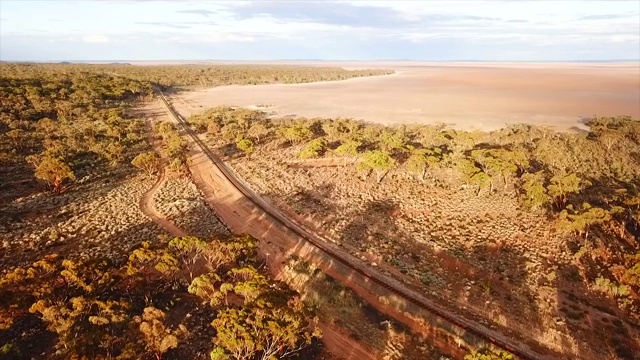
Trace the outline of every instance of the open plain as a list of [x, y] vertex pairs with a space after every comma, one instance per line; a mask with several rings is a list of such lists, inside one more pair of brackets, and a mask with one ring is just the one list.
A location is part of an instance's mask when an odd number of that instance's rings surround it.
[[[252, 276], [268, 290], [281, 285], [282, 306], [292, 309], [301, 334], [294, 343], [301, 359], [510, 359], [633, 359], [638, 350], [640, 265], [637, 240], [640, 229], [640, 129], [635, 108], [637, 67], [627, 64], [528, 64], [306, 63], [254, 64], [156, 66], [44, 64], [0, 64], [7, 77], [0, 87], [0, 96], [9, 104], [0, 110], [2, 176], [0, 184], [10, 190], [0, 194], [0, 301], [0, 351], [0, 355], [40, 354], [47, 359], [82, 353], [91, 358], [208, 358], [234, 345], [215, 335], [240, 319], [223, 320], [227, 310], [257, 311], [241, 284], [232, 284]], [[168, 347], [155, 347], [138, 318], [168, 329]], [[215, 291], [233, 286], [234, 297]], [[34, 347], [32, 338], [45, 335], [47, 339]], [[109, 306], [122, 307], [111, 317]], [[521, 122], [552, 127], [514, 125]]]
[[629, 0], [489, 1], [136, 1], [0, 0], [0, 355], [5, 360], [640, 360], [640, 8]]
[[[559, 131], [585, 129], [584, 120], [595, 116], [612, 116], [624, 114], [637, 118], [640, 114], [640, 66], [636, 63], [433, 63], [407, 62], [339, 63], [321, 62], [323, 66], [343, 66], [347, 68], [378, 68], [393, 69], [395, 74], [382, 76], [350, 79], [345, 81], [298, 84], [281, 84], [249, 86], [230, 85], [200, 90], [183, 94], [181, 98], [194, 109], [223, 105], [231, 105], [253, 108], [264, 105], [279, 116], [314, 117], [336, 118], [341, 117], [360, 119], [385, 125], [414, 123], [427, 124], [443, 123], [460, 130], [495, 130], [510, 124], [523, 123], [548, 126]], [[318, 63], [295, 62], [296, 65], [318, 65]]]

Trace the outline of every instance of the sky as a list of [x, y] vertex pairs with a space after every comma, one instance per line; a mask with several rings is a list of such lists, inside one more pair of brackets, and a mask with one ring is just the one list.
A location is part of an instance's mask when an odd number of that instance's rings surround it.
[[396, 60], [401, 59], [435, 61], [472, 60], [493, 61], [583, 61], [625, 59], [640, 59], [640, 0], [620, 1], [523, 1], [519, 0], [419, 1], [285, 1], [125, 0], [61, 1], [0, 0], [0, 61], [177, 60], [271, 60], [294, 59], [343, 60]]

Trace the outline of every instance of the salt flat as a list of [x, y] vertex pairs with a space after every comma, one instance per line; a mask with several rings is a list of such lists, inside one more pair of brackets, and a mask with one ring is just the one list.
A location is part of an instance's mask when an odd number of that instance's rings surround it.
[[548, 126], [561, 131], [584, 128], [583, 121], [595, 115], [602, 116], [629, 115], [640, 119], [640, 63], [462, 63], [374, 62], [370, 63], [348, 62], [294, 62], [299, 65], [341, 66], [347, 68], [390, 68], [397, 72], [393, 75], [351, 79], [343, 81], [302, 84], [283, 84], [248, 86], [226, 86], [182, 93], [179, 97], [185, 110], [191, 113], [217, 105], [230, 105], [248, 107], [259, 105], [271, 105], [270, 110], [282, 116], [291, 115], [309, 117], [347, 117], [385, 124], [432, 123], [445, 123], [454, 128], [492, 130], [516, 123], [528, 123]]

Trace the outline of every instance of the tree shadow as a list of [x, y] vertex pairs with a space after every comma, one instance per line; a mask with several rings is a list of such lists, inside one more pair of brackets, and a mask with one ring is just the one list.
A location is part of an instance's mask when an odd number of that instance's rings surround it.
[[583, 133], [587, 134], [591, 132], [587, 129], [582, 128], [577, 126], [573, 126], [568, 129], [570, 130], [577, 133]]
[[[632, 320], [625, 311], [619, 309], [616, 301], [594, 291], [585, 285], [590, 275], [584, 274], [576, 264], [560, 266], [557, 271], [557, 277], [550, 286], [556, 287], [557, 297], [556, 322], [562, 325], [566, 329], [568, 337], [563, 337], [562, 345], [565, 353], [573, 354], [582, 359], [622, 359], [635, 360], [640, 352], [640, 324]], [[578, 342], [571, 339], [579, 339], [583, 341]]]
[[464, 152], [465, 155], [469, 156], [473, 150], [503, 150], [511, 151], [515, 150], [513, 144], [498, 144], [485, 142], [481, 142], [476, 144], [470, 149]]
[[375, 245], [393, 237], [394, 241], [405, 242], [410, 239], [407, 234], [399, 228], [397, 224], [393, 219], [400, 211], [399, 204], [395, 203], [389, 199], [367, 201], [362, 211], [357, 210], [353, 211], [347, 217], [352, 220], [341, 229], [342, 238], [341, 241], [346, 244], [365, 250], [371, 245]]
[[593, 185], [580, 194], [572, 196], [569, 200], [575, 204], [586, 202], [608, 211], [618, 208], [624, 211], [611, 212], [612, 220], [592, 229], [587, 239], [573, 235], [568, 243], [568, 248], [573, 257], [571, 263], [562, 265], [558, 270], [557, 291], [558, 316], [564, 322], [571, 337], [588, 341], [584, 343], [575, 343], [567, 344], [567, 348], [572, 349], [587, 358], [618, 359], [636, 359], [640, 351], [640, 319], [638, 313], [640, 301], [636, 292], [632, 291], [627, 295], [618, 295], [620, 276], [620, 272], [625, 270], [625, 255], [637, 253], [640, 249], [639, 245], [640, 232], [630, 211], [630, 207], [624, 204], [624, 198], [637, 193], [640, 183], [639, 179], [623, 180], [606, 176], [590, 178]]
[[227, 143], [216, 148], [216, 150], [219, 154], [225, 158], [235, 158], [241, 156], [243, 153], [236, 145], [235, 143]]
[[[544, 346], [550, 346], [560, 349], [564, 358], [595, 359], [634, 359], [635, 354], [640, 353], [640, 324], [632, 320], [628, 313], [619, 309], [615, 301], [595, 292], [587, 287], [585, 279], [595, 279], [598, 275], [590, 256], [582, 256], [583, 269], [592, 269], [590, 273], [581, 273], [576, 266], [558, 265], [554, 262], [543, 263], [541, 269], [557, 269], [547, 274], [530, 268], [531, 261], [521, 250], [512, 248], [506, 243], [476, 245], [471, 248], [463, 247], [439, 254], [441, 269], [445, 272], [470, 279], [472, 283], [481, 284], [481, 292], [474, 291], [474, 286], [456, 289], [454, 283], [453, 293], [466, 293], [466, 297], [459, 297], [458, 304], [474, 309], [491, 321], [501, 319], [500, 323], [506, 329], [513, 329]], [[483, 304], [488, 312], [482, 312]]]
[[[373, 283], [362, 279], [361, 275], [352, 269], [344, 267], [342, 263], [330, 260], [315, 248], [310, 248], [303, 242], [299, 242], [290, 249], [293, 255], [288, 259], [294, 264], [287, 273], [292, 277], [293, 283], [298, 278], [305, 279], [303, 292], [305, 301], [318, 309], [318, 315], [324, 327], [333, 328], [323, 341], [329, 341], [334, 347], [339, 347], [340, 358], [353, 359], [363, 358], [362, 350], [368, 350], [365, 359], [390, 358], [397, 358], [421, 360], [428, 358], [440, 358], [434, 355], [449, 354], [449, 352], [439, 352], [432, 350], [429, 357], [419, 351], [419, 356], [399, 352], [391, 354], [404, 347], [415, 348], [423, 343], [424, 338], [412, 336], [412, 328], [403, 324], [408, 318], [402, 314], [403, 310], [411, 313], [410, 306], [390, 311], [392, 307], [380, 300], [389, 294], [372, 289]], [[341, 335], [347, 339], [335, 339]], [[360, 343], [360, 346], [353, 346], [354, 342]]]
[[543, 336], [546, 327], [538, 307], [538, 292], [530, 285], [534, 274], [530, 271], [528, 258], [521, 249], [509, 246], [506, 242], [490, 243], [484, 240], [466, 244], [451, 239], [452, 234], [449, 230], [435, 233], [426, 242], [412, 237], [399, 223], [399, 205], [387, 200], [369, 201], [362, 211], [353, 211], [348, 217], [352, 219], [343, 229], [341, 243], [354, 247], [365, 253], [364, 257], [413, 287], [427, 291], [429, 298], [471, 318], [481, 317], [480, 324], [488, 324], [530, 344], [535, 348], [544, 349], [537, 339]]
[[[34, 176], [32, 167], [25, 165], [5, 166], [0, 174], [0, 207], [5, 206], [19, 198], [28, 196], [35, 193], [41, 188]], [[1, 211], [0, 216], [2, 216]]]
[[631, 158], [635, 161], [638, 166], [640, 166], [640, 151], [631, 151], [630, 154]]
[[[313, 214], [322, 217], [329, 216], [333, 210], [333, 206], [325, 199], [330, 199], [335, 185], [328, 183], [324, 183], [316, 189], [305, 189], [297, 187], [290, 192], [287, 196], [289, 205], [293, 205], [296, 206], [296, 212], [304, 214]], [[276, 194], [265, 194], [267, 197], [272, 196], [273, 198], [277, 198]]]

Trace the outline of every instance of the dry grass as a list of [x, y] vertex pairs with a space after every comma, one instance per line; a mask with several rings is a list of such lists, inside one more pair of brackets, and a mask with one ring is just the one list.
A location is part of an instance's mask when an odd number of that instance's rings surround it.
[[291, 162], [299, 148], [280, 149], [264, 146], [249, 157], [226, 159], [236, 172], [256, 191], [286, 211], [294, 212], [308, 219], [347, 250], [439, 299], [455, 303], [488, 320], [487, 325], [496, 324], [536, 339], [552, 349], [577, 356], [601, 356], [592, 341], [602, 341], [603, 346], [618, 339], [617, 335], [593, 337], [588, 325], [619, 313], [614, 303], [586, 295], [589, 290], [581, 275], [575, 276], [559, 270], [573, 268], [575, 260], [563, 237], [552, 232], [552, 223], [543, 215], [521, 210], [516, 196], [508, 191], [492, 196], [477, 196], [475, 190], [461, 187], [447, 171], [432, 173], [424, 183], [414, 179], [400, 169], [391, 171], [379, 185], [372, 176], [367, 177], [350, 162], [308, 160], [309, 166], [303, 161]]

